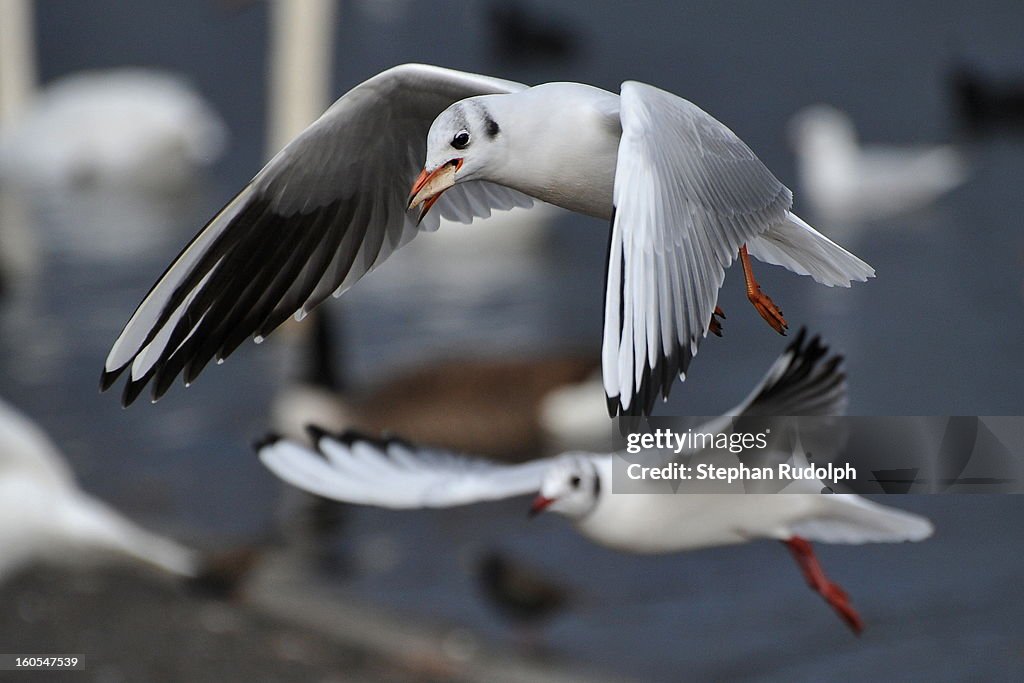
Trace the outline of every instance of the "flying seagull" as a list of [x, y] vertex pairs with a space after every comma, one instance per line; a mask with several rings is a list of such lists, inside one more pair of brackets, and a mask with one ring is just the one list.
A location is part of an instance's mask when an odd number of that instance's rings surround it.
[[603, 344], [603, 381], [612, 414], [648, 414], [658, 393], [666, 397], [677, 375], [683, 378], [702, 337], [718, 330], [716, 299], [727, 267], [740, 256], [750, 300], [772, 326], [783, 334], [788, 324], [754, 279], [748, 254], [835, 287], [873, 276], [872, 268], [810, 227], [791, 212], [792, 194], [732, 131], [690, 102], [644, 83], [625, 81], [619, 95], [580, 83], [551, 83], [534, 86], [431, 66], [410, 64], [390, 68], [350, 90], [278, 154], [198, 233], [167, 269], [134, 312], [108, 354], [100, 382], [105, 390], [127, 369], [123, 401], [129, 405], [149, 383], [156, 401], [180, 373], [189, 384], [213, 358], [220, 362], [250, 336], [258, 342], [290, 316], [302, 317], [331, 294], [341, 294], [419, 232], [435, 230], [441, 217], [462, 222], [540, 200], [611, 222]]
[[[346, 502], [399, 509], [440, 508], [537, 493], [530, 512], [555, 511], [569, 518], [583, 535], [597, 543], [626, 553], [661, 554], [768, 539], [780, 540], [789, 547], [811, 588], [822, 595], [856, 633], [863, 624], [845, 592], [824, 574], [809, 542], [848, 543], [919, 541], [932, 534], [932, 524], [922, 517], [880, 505], [853, 494], [820, 495], [821, 482], [793, 482], [803, 493], [752, 494], [612, 493], [613, 454], [573, 453], [512, 465], [416, 446], [397, 439], [377, 440], [356, 434], [332, 435], [311, 427], [315, 449], [271, 436], [256, 445], [261, 461], [284, 481], [318, 495]], [[838, 415], [845, 411], [846, 384], [838, 356], [829, 357], [817, 337], [806, 343], [803, 332], [776, 362], [750, 396], [726, 416], [793, 415]], [[727, 425], [719, 418], [695, 431], [721, 432]], [[808, 464], [804, 453], [783, 454], [800, 467]], [[773, 436], [769, 448], [790, 448], [790, 441]], [[698, 451], [691, 455], [701, 459], [717, 455]]]

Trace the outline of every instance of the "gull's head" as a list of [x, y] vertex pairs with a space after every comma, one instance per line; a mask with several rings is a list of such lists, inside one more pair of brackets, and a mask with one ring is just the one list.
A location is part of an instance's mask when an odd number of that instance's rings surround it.
[[558, 512], [571, 518], [580, 518], [590, 512], [597, 503], [600, 492], [600, 478], [592, 459], [585, 454], [565, 454], [554, 461], [544, 476], [539, 493], [532, 504], [530, 511], [531, 516], [546, 510]]
[[483, 177], [492, 158], [502, 130], [490, 112], [487, 95], [460, 101], [450, 106], [435, 119], [428, 132], [426, 158], [423, 170], [414, 182], [410, 193], [408, 209], [420, 207], [419, 221], [423, 218], [444, 191], [458, 183]]

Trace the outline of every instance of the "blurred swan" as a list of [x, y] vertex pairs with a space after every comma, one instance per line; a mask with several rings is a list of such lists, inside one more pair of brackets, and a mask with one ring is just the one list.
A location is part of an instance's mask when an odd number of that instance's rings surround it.
[[951, 146], [863, 147], [859, 144], [853, 124], [844, 112], [828, 105], [816, 105], [797, 113], [790, 122], [792, 141], [797, 158], [798, 174], [803, 192], [820, 220], [839, 223], [875, 220], [925, 207], [942, 195], [959, 185], [967, 178], [967, 166], [961, 154]]
[[0, 550], [0, 581], [33, 564], [44, 563], [79, 568], [84, 564], [117, 561], [146, 565], [178, 577], [193, 578], [200, 574], [201, 562], [197, 553], [174, 541], [143, 529], [107, 505], [78, 488], [71, 471], [52, 442], [37, 426], [4, 402], [0, 400]]
[[51, 187], [123, 186], [173, 192], [189, 185], [196, 168], [214, 162], [223, 151], [227, 134], [224, 122], [189, 84], [175, 75], [147, 69], [131, 68], [76, 73], [57, 80], [39, 91], [34, 34], [33, 3], [29, 0], [6, 0], [0, 30], [0, 179]]
[[226, 139], [226, 126], [209, 105], [180, 77], [156, 71], [131, 68], [79, 73], [57, 80], [32, 99], [23, 113], [0, 133], [0, 172], [4, 177], [43, 186], [94, 187], [139, 187], [166, 192], [188, 187], [197, 167], [209, 165], [222, 154]]

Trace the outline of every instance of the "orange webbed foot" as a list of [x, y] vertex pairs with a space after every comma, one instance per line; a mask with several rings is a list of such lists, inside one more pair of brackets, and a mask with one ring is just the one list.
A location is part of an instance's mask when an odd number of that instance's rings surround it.
[[755, 289], [747, 291], [748, 298], [763, 319], [776, 331], [785, 337], [788, 324], [783, 316], [782, 311], [772, 300], [769, 296], [762, 291], [758, 285]]
[[788, 325], [782, 314], [781, 310], [772, 300], [769, 296], [762, 291], [754, 276], [746, 244], [740, 248], [739, 254], [745, 278], [747, 297], [761, 316], [766, 321], [780, 334], [785, 336]]

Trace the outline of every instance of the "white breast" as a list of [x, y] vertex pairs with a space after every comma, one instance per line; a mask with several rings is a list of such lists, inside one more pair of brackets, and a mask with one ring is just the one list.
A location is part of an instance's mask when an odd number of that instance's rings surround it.
[[599, 544], [630, 553], [669, 553], [708, 547], [745, 543], [758, 538], [788, 538], [788, 525], [806, 513], [811, 497], [794, 494], [679, 494], [617, 494], [607, 498], [578, 525], [581, 532]]
[[[598, 463], [602, 484], [601, 500], [591, 513], [577, 522], [580, 532], [595, 542], [620, 551], [645, 554], [669, 553], [708, 547], [745, 543], [758, 538], [785, 538], [789, 536], [789, 524], [805, 517], [822, 496], [805, 496], [794, 494], [743, 494], [741, 482], [727, 488], [738, 492], [715, 494], [685, 492], [688, 482], [681, 482], [678, 493], [612, 493], [612, 461], [610, 457]], [[705, 481], [698, 486], [695, 490], [709, 490]]]

